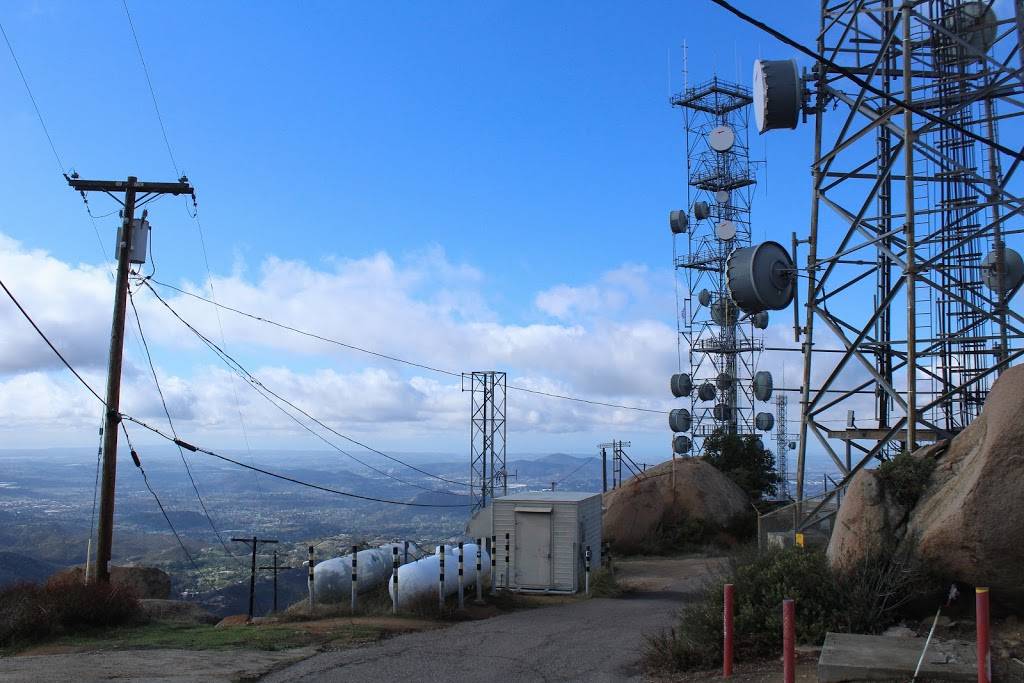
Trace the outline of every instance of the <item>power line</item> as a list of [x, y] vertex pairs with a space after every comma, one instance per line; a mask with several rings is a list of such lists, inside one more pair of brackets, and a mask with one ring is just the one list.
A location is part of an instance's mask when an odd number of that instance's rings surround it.
[[[192, 452], [200, 452], [241, 467], [255, 471], [268, 476], [337, 495], [374, 502], [415, 507], [442, 508], [467, 508], [469, 504], [441, 505], [398, 501], [362, 495], [322, 486], [243, 463], [207, 449], [201, 448], [169, 435], [139, 419], [123, 413], [118, 413], [120, 418], [134, 423], [163, 438]], [[54, 352], [72, 374], [106, 407], [106, 403], [90, 386], [56, 348], [36, 324], [1, 280], [0, 285], [40, 336]]]
[[38, 334], [65, 366], [92, 395], [102, 404], [106, 407], [106, 402], [84, 379], [42, 331], [1, 279], [0, 286], [15, 305], [21, 313], [24, 318], [28, 321]]
[[452, 492], [430, 488], [400, 478], [376, 467], [364, 461], [340, 447], [313, 429], [283, 407], [277, 401], [279, 400], [301, 413], [326, 429], [330, 429], [321, 422], [279, 395], [266, 388], [262, 382], [241, 365], [232, 357], [224, 352], [203, 335], [190, 328], [210, 350], [222, 360], [234, 374], [243, 379], [259, 396], [263, 398], [302, 428], [335, 450], [367, 468], [385, 477], [406, 485], [430, 492], [447, 495], [459, 495]]
[[[426, 471], [400, 459], [373, 448], [336, 430], [267, 387], [263, 383], [236, 360], [204, 335], [176, 311], [143, 279], [142, 281], [159, 301], [184, 325], [227, 364], [242, 375], [258, 393], [262, 390], [277, 398], [321, 427], [337, 436], [363, 448], [420, 473], [443, 482], [463, 486], [469, 486], [466, 482], [449, 479]], [[425, 488], [403, 480], [370, 465], [349, 454], [318, 434], [284, 411], [294, 420], [343, 454], [384, 476], [394, 479], [402, 483], [420, 488]], [[431, 489], [424, 489], [432, 492], [456, 495], [450, 492]]]
[[[90, 520], [90, 531], [88, 539], [87, 551], [90, 547], [94, 537], [97, 515], [98, 490], [100, 481], [100, 474], [101, 466], [103, 437], [102, 416], [101, 417], [101, 425], [99, 429], [99, 442], [97, 450], [97, 454], [94, 481], [94, 492]], [[91, 553], [87, 552], [85, 566], [88, 567], [91, 563]]]
[[52, 152], [58, 164], [60, 172], [64, 173], [64, 165], [51, 136], [42, 115], [39, 107], [20, 64], [15, 53], [11, 42], [2, 24], [0, 24], [0, 32], [3, 36], [20, 76], [48, 142]]
[[[38, 120], [48, 142], [52, 152], [58, 164], [58, 170], [65, 178], [69, 177], [65, 173], [62, 159], [56, 148], [40, 109], [11, 43], [2, 24], [0, 24], [0, 32], [3, 36], [37, 116]], [[84, 191], [82, 197], [91, 220], [93, 228], [105, 262], [109, 261], [100, 233], [95, 221], [96, 218], [102, 218], [112, 214], [107, 214], [98, 217], [93, 215]]]
[[[204, 233], [199, 214], [198, 205], [194, 193], [192, 199], [195, 211], [191, 216], [197, 227], [198, 233], [209, 285], [211, 298], [220, 336], [221, 345], [226, 349], [227, 345], [219, 309], [216, 305], [216, 297], [212, 273], [209, 262]], [[232, 379], [231, 389], [246, 450], [251, 465], [254, 461], [245, 421], [242, 411], [237, 389]], [[259, 480], [259, 475], [254, 472], [253, 479], [257, 492], [257, 497], [261, 504], [265, 507], [263, 492]]]
[[[38, 120], [48, 142], [52, 152], [58, 164], [58, 171], [64, 175], [64, 165], [61, 157], [57, 150], [33, 93], [11, 43], [2, 24], [0, 24], [0, 32], [3, 36], [37, 116]], [[105, 248], [93, 215], [90, 210], [84, 193], [81, 193], [92, 222], [93, 228], [105, 262], [108, 261]]]
[[[198, 300], [203, 301], [247, 318], [304, 336], [376, 357], [413, 367], [453, 377], [462, 377], [461, 373], [375, 351], [325, 336], [244, 311], [212, 300], [167, 283], [153, 279], [152, 283]], [[668, 411], [595, 400], [543, 391], [510, 384], [507, 388], [531, 394], [599, 406], [665, 415]]]
[[582, 463], [572, 471], [568, 474], [557, 480], [556, 484], [560, 484], [564, 481], [568, 479], [575, 474], [586, 465], [596, 458], [596, 456], [590, 456]]
[[179, 293], [211, 304], [239, 315], [304, 336], [376, 357], [429, 371], [454, 377], [462, 377], [460, 373], [386, 354], [327, 337], [234, 308], [222, 303], [218, 303], [199, 295], [158, 280], [152, 279], [152, 283]]
[[146, 487], [155, 500], [167, 524], [185, 555], [195, 570], [199, 571], [201, 569], [194, 560], [177, 531], [170, 519], [159, 497], [151, 485], [137, 453], [122, 422], [121, 428], [129, 447], [131, 456], [133, 461], [143, 478]]
[[144, 56], [126, 0], [122, 0], [123, 7], [127, 18], [149, 89], [156, 114], [165, 144], [169, 156], [176, 176], [181, 176], [180, 172], [171, 147], [165, 125], [160, 110], [156, 94]]
[[[139, 39], [126, 0], [121, 0], [145, 75], [155, 111], [168, 154], [176, 175], [181, 175], [177, 164], [162, 116], [153, 84], [143, 53]], [[194, 214], [190, 214], [197, 225], [205, 264], [210, 285], [211, 298], [216, 299], [213, 284], [202, 226], [198, 214], [197, 206]], [[238, 416], [243, 438], [250, 461], [254, 460], [245, 422], [241, 410], [236, 387], [232, 382], [231, 387]], [[254, 475], [254, 481], [259, 501], [263, 502], [263, 492], [259, 482], [258, 475]], [[221, 324], [219, 311], [216, 312], [222, 345], [226, 346], [226, 342]], [[192, 198], [195, 205], [195, 193]]]
[[467, 508], [470, 504], [433, 504], [399, 501], [357, 494], [319, 485], [282, 474], [250, 465], [210, 450], [193, 445], [180, 439], [176, 439], [157, 428], [129, 415], [122, 413], [121, 417], [142, 427], [165, 439], [173, 442], [190, 451], [202, 453], [243, 468], [253, 470], [268, 476], [309, 488], [347, 497], [373, 502], [414, 507], [439, 508]]
[[[177, 438], [177, 433], [164, 396], [141, 324], [141, 320], [134, 302], [134, 298], [130, 288], [128, 290], [129, 300], [151, 373], [169, 426], [173, 435]], [[180, 446], [178, 452], [194, 491], [198, 502], [210, 527], [226, 553], [230, 557], [241, 565], [242, 561], [234, 555], [226, 544], [211, 516], [201, 495], [189, 465]]]
[[[41, 338], [58, 357], [69, 371], [75, 376], [82, 385], [106, 407], [106, 403], [67, 360], [42, 331], [4, 283], [0, 280], [0, 286]], [[146, 474], [130, 441], [126, 429], [124, 435], [129, 444], [134, 461], [142, 474], [147, 488], [154, 497], [164, 517], [189, 560], [198, 569], [196, 565], [170, 520], [159, 498], [150, 485]], [[95, 515], [95, 493], [94, 495], [94, 513]]]
[[954, 130], [977, 142], [990, 146], [1019, 161], [1024, 161], [1024, 151], [1015, 151], [947, 119], [915, 106], [871, 84], [824, 55], [820, 54], [733, 6], [725, 0], [710, 0], [714, 3], [744, 21], [767, 33], [782, 42], [838, 72], [860, 87], [878, 96], [903, 109], [908, 110], [932, 122]]
[[663, 415], [667, 415], [670, 411], [646, 408], [642, 407], [601, 401], [566, 395], [542, 391], [514, 385], [508, 385], [508, 389], [512, 389], [526, 393], [547, 397], [599, 406]]

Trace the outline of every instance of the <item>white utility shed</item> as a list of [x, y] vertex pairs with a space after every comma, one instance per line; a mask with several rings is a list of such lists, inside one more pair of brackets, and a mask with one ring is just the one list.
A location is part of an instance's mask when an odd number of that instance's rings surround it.
[[[492, 501], [492, 533], [496, 542], [495, 554], [498, 586], [514, 590], [574, 593], [582, 588], [585, 565], [585, 548], [591, 547], [591, 572], [601, 567], [602, 495], [597, 493], [569, 492], [531, 492], [505, 495]], [[509, 548], [507, 567], [505, 551], [507, 533]]]

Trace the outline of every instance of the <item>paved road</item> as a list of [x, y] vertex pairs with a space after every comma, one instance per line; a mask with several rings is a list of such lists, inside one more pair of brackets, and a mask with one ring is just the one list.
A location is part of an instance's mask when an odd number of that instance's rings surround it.
[[322, 653], [277, 671], [260, 680], [267, 682], [366, 681], [389, 683], [397, 681], [479, 681], [488, 679], [506, 681], [621, 681], [640, 680], [639, 660], [645, 636], [672, 624], [680, 605], [714, 573], [717, 562], [699, 559], [628, 562], [619, 569], [627, 582], [641, 590], [619, 599], [596, 599], [526, 610], [486, 620], [461, 623], [445, 629], [397, 636], [373, 645], [350, 650]]

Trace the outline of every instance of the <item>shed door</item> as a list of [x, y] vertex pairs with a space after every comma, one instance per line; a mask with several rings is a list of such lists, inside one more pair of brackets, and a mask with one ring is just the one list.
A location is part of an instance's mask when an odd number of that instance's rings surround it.
[[517, 511], [515, 515], [516, 528], [515, 533], [516, 546], [515, 569], [515, 579], [518, 586], [526, 588], [551, 588], [551, 512], [523, 512]]

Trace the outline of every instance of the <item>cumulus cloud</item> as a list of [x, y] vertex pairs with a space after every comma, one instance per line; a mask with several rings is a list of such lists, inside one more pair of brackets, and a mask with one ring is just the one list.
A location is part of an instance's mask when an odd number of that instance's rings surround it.
[[559, 320], [567, 320], [585, 316], [593, 316], [606, 317], [618, 313], [631, 304], [635, 306], [650, 297], [652, 275], [647, 267], [634, 264], [628, 264], [602, 275], [597, 283], [577, 285], [560, 284], [540, 292], [535, 296], [535, 305], [541, 311]]
[[[73, 364], [85, 367], [105, 366], [108, 348], [111, 306], [109, 270], [87, 264], [71, 265], [54, 258], [42, 251], [26, 249], [0, 232], [0, 274], [22, 304]], [[56, 368], [60, 362], [26, 323], [13, 305], [2, 305], [0, 313], [0, 373]]]
[[[542, 312], [563, 311], [556, 323], [541, 319], [511, 325], [489, 305], [483, 275], [471, 265], [453, 263], [436, 247], [399, 258], [381, 252], [357, 259], [332, 258], [317, 267], [303, 261], [268, 258], [250, 273], [244, 266], [214, 278], [214, 290], [221, 303], [345, 342], [457, 372], [479, 369], [507, 370], [511, 384], [562, 394], [582, 394], [598, 400], [668, 409], [666, 382], [676, 363], [676, 341], [670, 306], [654, 314], [653, 274], [642, 266], [628, 265], [602, 275], [595, 284], [555, 286], [535, 297]], [[210, 304], [170, 290], [160, 291], [173, 308], [215, 342], [225, 344], [268, 387], [342, 432], [381, 435], [402, 447], [428, 449], [430, 434], [460, 434], [467, 429], [468, 401], [458, 378], [392, 363], [222, 311], [219, 316]], [[182, 431], [197, 430], [202, 435], [237, 434], [240, 412], [250, 433], [303, 434], [299, 427], [205, 352], [199, 342], [144, 288], [135, 297], [169, 408]], [[0, 265], [4, 279], [56, 344], [102, 394], [110, 322], [111, 280], [104, 267], [66, 263], [0, 235]], [[0, 430], [11, 433], [19, 427], [95, 428], [99, 405], [69, 377], [12, 306], [2, 304], [0, 311]], [[655, 415], [577, 404], [510, 390], [509, 417], [511, 431], [566, 434], [620, 427], [660, 433], [664, 420]], [[163, 411], [143, 356], [132, 342], [127, 345], [122, 409], [143, 419], [162, 420]], [[598, 291], [605, 307], [557, 304], [554, 291]], [[202, 296], [209, 296], [209, 287], [185, 281], [174, 284]]]

